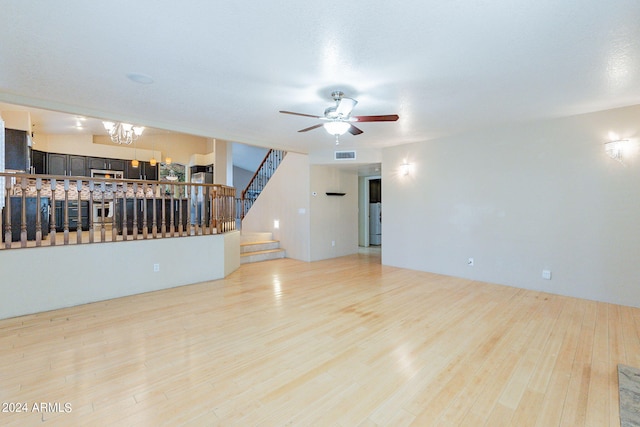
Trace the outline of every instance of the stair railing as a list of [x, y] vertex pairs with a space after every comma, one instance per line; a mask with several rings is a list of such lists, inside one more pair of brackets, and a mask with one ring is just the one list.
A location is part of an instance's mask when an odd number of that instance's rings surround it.
[[286, 155], [286, 151], [270, 149], [265, 156], [260, 165], [244, 190], [242, 191], [237, 210], [240, 214], [240, 219], [243, 219], [249, 210], [264, 188], [267, 183]]

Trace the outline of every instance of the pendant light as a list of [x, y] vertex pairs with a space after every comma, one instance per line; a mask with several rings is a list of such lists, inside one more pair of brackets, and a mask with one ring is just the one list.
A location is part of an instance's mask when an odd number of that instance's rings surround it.
[[155, 158], [155, 140], [156, 139], [152, 138], [152, 156], [149, 162], [150, 166], [156, 167], [157, 161]]
[[134, 140], [133, 146], [134, 144], [134, 158], [131, 162], [131, 166], [134, 168], [138, 168], [139, 166], [139, 162], [137, 159], [137, 150], [136, 145]]

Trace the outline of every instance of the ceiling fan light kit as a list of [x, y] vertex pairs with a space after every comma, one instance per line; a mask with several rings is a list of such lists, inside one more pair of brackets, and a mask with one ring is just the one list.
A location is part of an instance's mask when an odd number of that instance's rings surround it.
[[367, 122], [394, 121], [398, 120], [399, 116], [395, 114], [391, 115], [363, 116], [352, 116], [351, 114], [358, 101], [354, 99], [345, 97], [343, 91], [332, 91], [331, 96], [337, 105], [326, 108], [323, 116], [316, 116], [308, 114], [280, 110], [280, 113], [302, 116], [327, 121], [327, 123], [314, 125], [300, 130], [297, 132], [306, 132], [323, 126], [328, 133], [336, 137], [336, 145], [339, 145], [339, 136], [345, 134], [347, 131], [353, 135], [361, 135], [363, 131], [351, 123], [356, 122]]
[[323, 125], [325, 129], [329, 134], [334, 135], [342, 135], [347, 132], [351, 125], [350, 123], [341, 121], [332, 121], [326, 123]]

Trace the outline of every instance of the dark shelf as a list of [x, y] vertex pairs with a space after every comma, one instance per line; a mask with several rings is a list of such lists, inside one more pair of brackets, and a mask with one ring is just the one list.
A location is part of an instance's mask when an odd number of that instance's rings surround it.
[[343, 196], [347, 193], [337, 192], [326, 192], [326, 195], [329, 196]]

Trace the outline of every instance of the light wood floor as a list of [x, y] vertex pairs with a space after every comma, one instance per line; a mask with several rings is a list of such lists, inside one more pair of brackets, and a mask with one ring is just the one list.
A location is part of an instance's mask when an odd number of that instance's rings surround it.
[[39, 425], [126, 426], [298, 425], [343, 426], [463, 425], [468, 426], [619, 426], [616, 364], [640, 365], [640, 311], [636, 309], [382, 266], [378, 254], [358, 255], [308, 264], [288, 259], [245, 265], [223, 280], [0, 321], [0, 402], [26, 402], [30, 412], [34, 403], [71, 404], [71, 413], [0, 413], [0, 425], [28, 426]]

